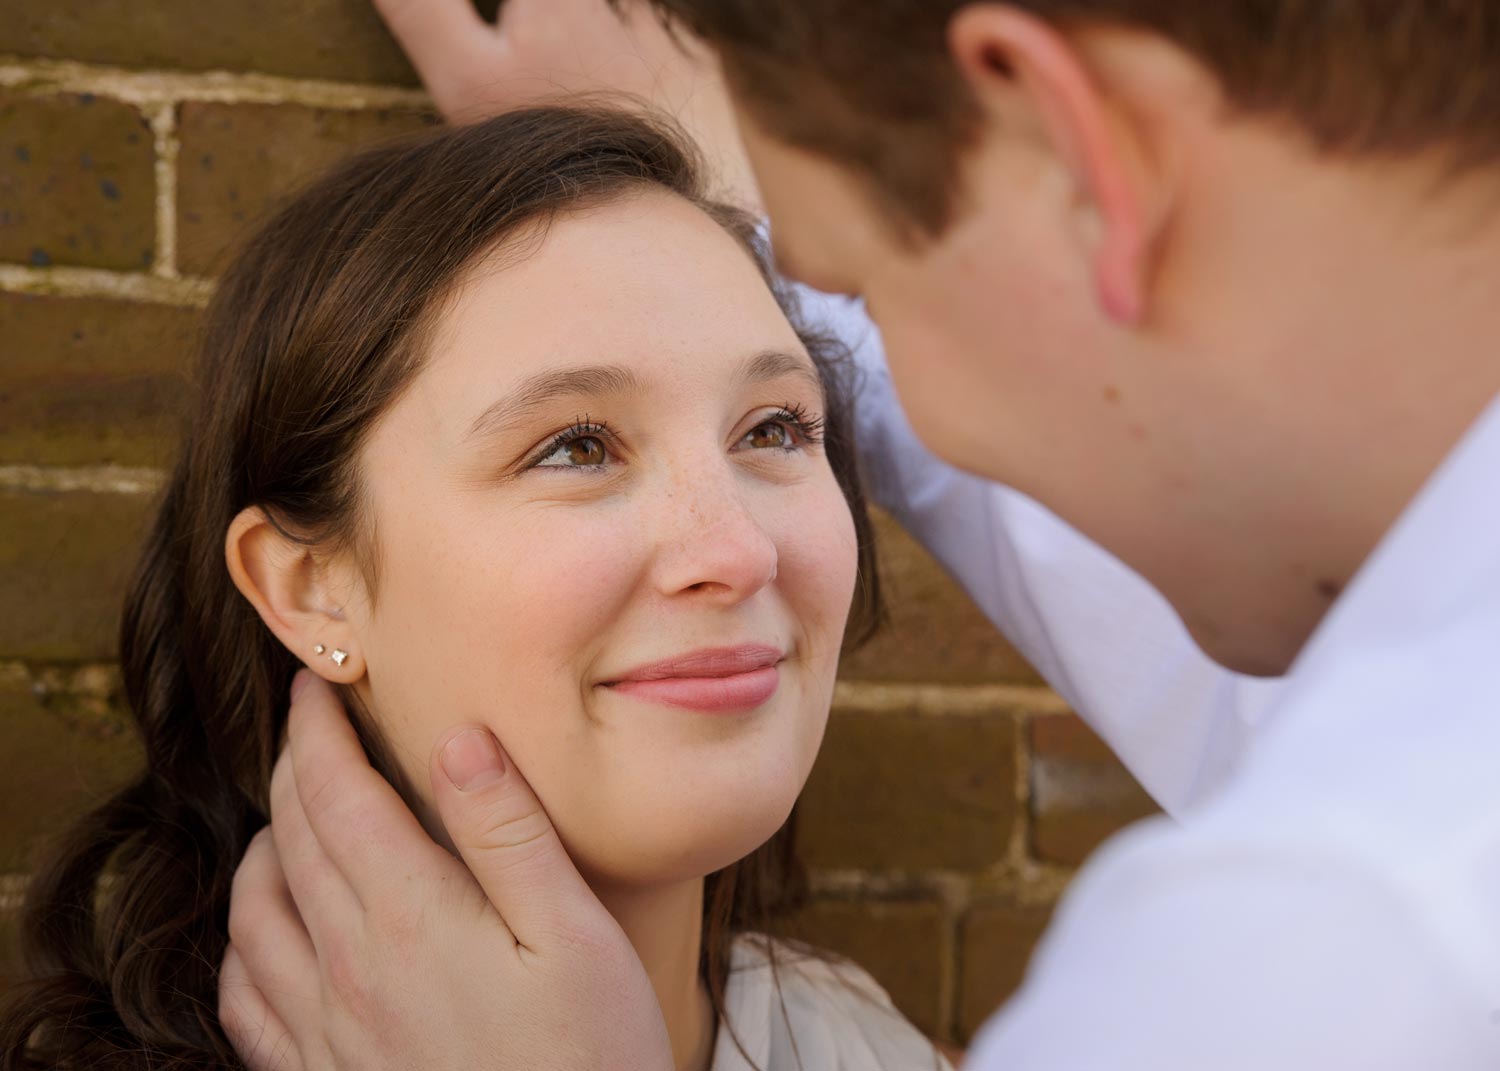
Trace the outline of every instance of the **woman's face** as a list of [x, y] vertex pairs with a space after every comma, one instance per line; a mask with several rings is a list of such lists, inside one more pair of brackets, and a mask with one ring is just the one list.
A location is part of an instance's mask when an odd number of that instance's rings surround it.
[[538, 247], [478, 265], [439, 314], [426, 366], [377, 425], [360, 460], [378, 559], [378, 596], [348, 606], [368, 674], [358, 687], [405, 771], [427, 797], [429, 755], [440, 733], [461, 721], [488, 724], [534, 788], [580, 868], [594, 881], [651, 883], [700, 876], [746, 855], [779, 828], [806, 778], [824, 730], [857, 563], [851, 515], [817, 440], [824, 405], [813, 364], [741, 246], [701, 211], [665, 192], [648, 192], [556, 221]]

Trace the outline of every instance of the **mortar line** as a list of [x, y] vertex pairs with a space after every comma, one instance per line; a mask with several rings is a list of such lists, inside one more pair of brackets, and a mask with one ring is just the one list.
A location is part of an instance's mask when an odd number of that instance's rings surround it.
[[1075, 870], [1058, 865], [1030, 861], [1019, 870], [1003, 864], [998, 868], [975, 872], [937, 868], [922, 870], [894, 870], [808, 867], [810, 890], [814, 895], [837, 900], [867, 900], [897, 902], [919, 898], [938, 898], [961, 912], [983, 904], [990, 896], [1001, 896], [1017, 904], [1031, 906], [1053, 902], [1073, 878]]
[[213, 281], [204, 277], [165, 276], [140, 272], [122, 272], [103, 269], [58, 266], [42, 268], [12, 264], [0, 264], [0, 291], [47, 296], [80, 297], [98, 297], [197, 308], [206, 306], [215, 286]]
[[1032, 764], [1029, 743], [1029, 718], [1017, 718], [1012, 725], [1015, 766], [1014, 790], [1017, 809], [1017, 819], [1012, 825], [1005, 860], [1018, 872], [1023, 870], [1032, 862], [1029, 849], [1032, 818], [1031, 801], [1031, 772]]
[[165, 482], [165, 475], [159, 469], [110, 465], [75, 467], [23, 465], [0, 465], [0, 491], [47, 492], [88, 492], [139, 495], [155, 494]]
[[276, 104], [293, 103], [319, 107], [347, 109], [404, 108], [433, 110], [432, 100], [424, 90], [376, 84], [302, 79], [274, 75], [219, 70], [199, 72], [142, 70], [64, 60], [38, 59], [0, 53], [0, 86], [22, 95], [40, 96], [58, 93], [88, 93], [145, 108], [186, 101], [199, 102]]
[[943, 907], [943, 921], [942, 944], [939, 950], [940, 971], [938, 1000], [939, 1014], [938, 1032], [941, 1037], [956, 1038], [958, 1030], [958, 997], [960, 986], [959, 929], [964, 913], [962, 909], [945, 900]]
[[1021, 719], [1038, 714], [1063, 714], [1070, 710], [1065, 701], [1048, 687], [1037, 685], [982, 684], [968, 685], [840, 680], [835, 688], [834, 703], [837, 708], [857, 713], [915, 713], [919, 715], [949, 716], [1002, 715]]
[[74, 661], [43, 659], [24, 660], [11, 657], [0, 661], [0, 685], [33, 687], [69, 695], [99, 696], [110, 694], [119, 675], [119, 664], [112, 660], [94, 660]]
[[167, 279], [178, 279], [177, 260], [177, 164], [180, 148], [177, 132], [177, 103], [169, 101], [156, 106], [149, 117], [154, 138], [155, 158], [154, 165], [156, 184], [156, 246], [152, 274]]
[[21, 908], [24, 898], [26, 888], [30, 880], [29, 876], [25, 874], [0, 874], [0, 914], [16, 912]]

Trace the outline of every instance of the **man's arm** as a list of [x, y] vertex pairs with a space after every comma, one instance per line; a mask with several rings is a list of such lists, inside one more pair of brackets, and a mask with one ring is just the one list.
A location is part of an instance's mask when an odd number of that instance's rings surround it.
[[1495, 1067], [1496, 1022], [1474, 981], [1447, 953], [1421, 903], [1382, 872], [1327, 841], [1298, 846], [1295, 836], [1238, 837], [1214, 823], [1190, 832], [1158, 819], [1115, 840], [1080, 875], [1039, 948], [1021, 992], [987, 1024], [970, 1048], [966, 1071], [1345, 1071], [1477, 1071]]
[[442, 114], [449, 122], [466, 123], [520, 107], [581, 100], [648, 111], [675, 120], [698, 148], [709, 170], [716, 196], [750, 210], [758, 206], [756, 188], [715, 56], [688, 35], [671, 33], [643, 0], [506, 0], [496, 24], [485, 23], [468, 0], [372, 0], [407, 55]]

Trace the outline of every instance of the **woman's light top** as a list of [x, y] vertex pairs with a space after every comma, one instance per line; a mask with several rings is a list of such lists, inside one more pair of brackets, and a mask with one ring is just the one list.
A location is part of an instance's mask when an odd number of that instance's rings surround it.
[[711, 1071], [953, 1071], [950, 1065], [923, 1034], [895, 1009], [889, 996], [866, 971], [847, 961], [827, 958], [757, 934], [739, 937], [733, 949], [724, 1010], [731, 1030], [720, 1024]]

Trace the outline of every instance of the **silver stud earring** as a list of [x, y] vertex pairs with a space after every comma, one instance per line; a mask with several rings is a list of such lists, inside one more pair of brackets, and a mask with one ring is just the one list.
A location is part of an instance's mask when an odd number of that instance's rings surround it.
[[314, 654], [321, 656], [326, 652], [326, 647], [320, 643], [314, 646]]
[[334, 661], [335, 665], [341, 667], [349, 655], [341, 649], [336, 649], [331, 653], [330, 658]]

